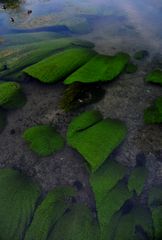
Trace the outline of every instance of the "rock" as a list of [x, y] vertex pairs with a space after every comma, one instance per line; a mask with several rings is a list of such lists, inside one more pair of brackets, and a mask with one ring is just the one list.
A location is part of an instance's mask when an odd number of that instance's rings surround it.
[[134, 54], [134, 58], [137, 60], [142, 60], [147, 57], [149, 56], [149, 52], [146, 50], [140, 50], [142, 51], [138, 51]]

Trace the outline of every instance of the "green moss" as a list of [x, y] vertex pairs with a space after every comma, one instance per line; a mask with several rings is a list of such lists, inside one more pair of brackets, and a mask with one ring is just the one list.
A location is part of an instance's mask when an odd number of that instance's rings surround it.
[[78, 108], [86, 105], [89, 104], [97, 102], [102, 99], [105, 93], [105, 91], [101, 86], [89, 84], [75, 83], [70, 85], [64, 90], [63, 96], [60, 101], [60, 106], [64, 111], [68, 112], [72, 110], [78, 109]]
[[126, 127], [123, 123], [117, 120], [107, 119], [103, 120], [101, 114], [96, 111], [83, 112], [80, 116], [75, 118], [70, 124], [68, 128], [67, 137], [68, 144], [74, 148], [78, 150], [79, 153], [83, 156], [90, 166], [92, 171], [97, 170], [108, 157], [112, 152], [123, 140], [127, 132]]
[[0, 190], [1, 188], [0, 195], [0, 240], [15, 240], [22, 239], [25, 230], [30, 221], [34, 211], [36, 203], [40, 194], [39, 188], [27, 178], [17, 171], [10, 169], [0, 169]]
[[64, 141], [62, 137], [56, 132], [55, 128], [52, 127], [48, 125], [37, 125], [26, 130], [23, 135], [24, 140], [27, 142], [31, 150], [32, 150], [40, 156], [43, 157], [51, 155], [58, 151], [62, 149], [64, 145]]
[[21, 88], [20, 84], [19, 84], [15, 82], [4, 82], [0, 83], [0, 106], [6, 109], [12, 109], [21, 107], [25, 104], [26, 100]]
[[70, 197], [75, 195], [75, 191], [70, 187], [58, 187], [53, 190], [53, 191], [49, 192], [43, 201], [38, 207], [34, 215], [32, 222], [27, 231], [25, 236], [25, 240], [29, 240], [33, 239], [38, 240], [46, 240], [50, 232], [56, 223], [70, 206], [71, 205], [69, 201], [68, 200]]
[[162, 71], [158, 69], [156, 70], [154, 70], [149, 73], [146, 77], [145, 79], [147, 83], [148, 82], [162, 84]]
[[134, 58], [137, 60], [141, 60], [149, 56], [149, 55], [148, 51], [144, 50], [140, 50], [142, 51], [138, 51], [134, 54]]
[[146, 181], [148, 174], [148, 173], [147, 169], [143, 166], [138, 166], [134, 168], [130, 176], [128, 184], [128, 187], [130, 191], [135, 191], [137, 195], [140, 195], [143, 190], [144, 185]]
[[6, 120], [7, 122], [6, 118], [6, 114], [1, 108], [0, 111], [0, 133], [3, 131], [6, 125]]
[[144, 119], [145, 123], [149, 124], [162, 123], [162, 97], [158, 97], [154, 102], [152, 106], [146, 109], [145, 108], [144, 115]]
[[91, 212], [86, 206], [79, 204], [77, 204], [72, 207], [58, 222], [51, 233], [48, 239], [51, 240], [55, 239], [56, 240], [62, 240], [60, 239], [69, 240], [99, 240], [99, 231], [98, 226], [95, 219], [93, 217]]
[[70, 84], [76, 82], [90, 83], [94, 82], [103, 81], [110, 81], [117, 77], [124, 69], [129, 60], [129, 55], [128, 55], [124, 53], [119, 53], [114, 56], [97, 55], [93, 58], [86, 64], [84, 65], [75, 72], [68, 77], [64, 82], [66, 84]]
[[78, 68], [84, 64], [94, 56], [94, 52], [90, 50], [82, 48], [74, 48], [72, 49], [66, 50], [62, 52], [45, 59], [36, 64], [31, 66], [24, 70], [24, 72], [28, 74], [30, 76], [37, 79], [38, 80], [45, 83], [53, 83], [62, 80], [69, 75]]
[[132, 63], [128, 63], [126, 67], [126, 73], [135, 73], [136, 72], [138, 68], [137, 65], [136, 65]]

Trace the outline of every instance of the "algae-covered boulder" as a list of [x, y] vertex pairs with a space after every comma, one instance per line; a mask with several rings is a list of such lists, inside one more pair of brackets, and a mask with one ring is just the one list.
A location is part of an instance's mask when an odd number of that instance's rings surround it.
[[126, 73], [131, 74], [131, 73], [135, 73], [137, 70], [137, 65], [136, 65], [132, 63], [128, 63], [126, 67]]
[[58, 151], [62, 149], [64, 145], [64, 141], [62, 137], [59, 133], [57, 133], [54, 127], [47, 125], [38, 125], [27, 129], [24, 133], [23, 136], [24, 139], [28, 144], [31, 150], [32, 150], [40, 156], [43, 157], [51, 155]]
[[97, 55], [84, 65], [72, 74], [67, 78], [65, 79], [64, 83], [66, 84], [70, 84], [76, 82], [90, 83], [94, 82], [103, 81], [110, 81], [117, 77], [124, 69], [129, 60], [129, 55], [124, 53], [119, 53], [114, 56], [99, 55]]
[[72, 48], [59, 53], [45, 59], [25, 69], [24, 72], [30, 76], [44, 83], [53, 83], [62, 80], [68, 76], [73, 72], [84, 64], [92, 58], [95, 54], [95, 52], [91, 50], [84, 48]]
[[157, 83], [158, 84], [162, 84], [162, 71], [158, 69], [151, 71], [146, 77], [146, 79], [145, 77], [146, 82]]
[[15, 170], [11, 169], [0, 169], [0, 190], [1, 188], [0, 195], [0, 240], [14, 240], [23, 239], [24, 232], [31, 220], [33, 213], [35, 209], [36, 203], [40, 195], [40, 190], [38, 186], [32, 182], [26, 177], [19, 172]]
[[54, 228], [49, 236], [48, 240], [62, 240], [60, 239], [69, 240], [99, 240], [99, 228], [95, 219], [94, 219], [92, 214], [90, 210], [85, 206], [81, 204], [77, 204], [73, 206], [72, 206], [56, 224]]
[[4, 82], [0, 83], [0, 107], [7, 109], [12, 109], [21, 107], [25, 104], [25, 100], [26, 100], [21, 88], [20, 84], [15, 82]]
[[134, 54], [134, 58], [137, 60], [141, 60], [149, 56], [149, 54], [147, 50], [140, 50], [142, 51], [138, 51]]
[[0, 110], [0, 134], [2, 132], [6, 124], [6, 114], [1, 108]]
[[86, 160], [90, 166], [92, 171], [97, 170], [107, 158], [111, 153], [123, 140], [127, 132], [125, 124], [117, 120], [113, 120], [108, 118], [103, 120], [102, 115], [97, 111], [89, 111], [83, 113], [77, 117], [73, 119], [68, 128], [67, 134], [67, 138], [68, 144], [78, 151]]
[[32, 222], [27, 231], [25, 236], [25, 240], [29, 240], [33, 239], [38, 240], [46, 240], [51, 230], [57, 222], [65, 213], [67, 209], [71, 206], [71, 202], [67, 200], [71, 197], [75, 195], [75, 192], [73, 188], [69, 187], [58, 187], [51, 191], [50, 191], [42, 202], [38, 207], [35, 212]]
[[152, 106], [147, 108], [146, 110], [145, 108], [144, 115], [144, 119], [145, 123], [149, 124], [162, 123], [162, 97], [158, 97], [154, 102]]

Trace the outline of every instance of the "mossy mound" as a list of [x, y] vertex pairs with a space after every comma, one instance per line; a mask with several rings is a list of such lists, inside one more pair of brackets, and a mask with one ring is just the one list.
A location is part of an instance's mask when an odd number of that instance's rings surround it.
[[140, 50], [142, 51], [138, 51], [134, 54], [134, 58], [137, 60], [142, 60], [147, 57], [149, 56], [149, 54], [147, 50]]
[[105, 81], [110, 81], [117, 77], [125, 68], [130, 58], [128, 54], [123, 53], [119, 53], [114, 56], [97, 55], [84, 65], [68, 77], [64, 82], [66, 84], [71, 84], [75, 82], [92, 83], [92, 82]]
[[70, 208], [64, 215], [56, 224], [53, 230], [49, 236], [48, 240], [62, 240], [60, 239], [69, 240], [99, 240], [99, 229], [96, 220], [94, 219], [92, 214], [90, 210], [85, 206], [81, 204], [77, 204]]
[[85, 112], [80, 115], [73, 120], [70, 124], [68, 128], [67, 134], [67, 138], [68, 144], [74, 148], [83, 156], [90, 166], [92, 171], [97, 170], [107, 158], [111, 153], [123, 140], [127, 132], [126, 126], [121, 122], [117, 120], [107, 119], [103, 120], [102, 116], [99, 112], [95, 111], [88, 111], [90, 112]]
[[0, 190], [1, 188], [0, 195], [0, 240], [15, 240], [22, 239], [27, 225], [28, 225], [31, 220], [38, 198], [40, 195], [40, 191], [38, 186], [33, 183], [27, 178], [17, 171], [10, 169], [0, 169]]
[[149, 124], [162, 123], [162, 97], [158, 97], [160, 98], [157, 98], [154, 102], [152, 106], [146, 109], [145, 108], [144, 115], [144, 119], [145, 123]]
[[158, 69], [156, 70], [155, 70], [151, 72], [147, 75], [145, 79], [147, 83], [148, 82], [160, 84], [162, 84], [162, 71]]
[[23, 135], [24, 140], [27, 142], [31, 150], [32, 150], [40, 156], [43, 157], [51, 155], [58, 151], [62, 149], [64, 145], [64, 141], [60, 134], [58, 134], [54, 128], [48, 125], [37, 125], [26, 130]]
[[6, 123], [6, 114], [1, 108], [0, 111], [0, 134], [2, 132], [5, 127]]
[[24, 106], [26, 99], [22, 91], [20, 84], [15, 82], [4, 82], [0, 83], [0, 106], [3, 108], [7, 109], [11, 109], [18, 108]]
[[65, 213], [67, 209], [71, 206], [71, 202], [67, 200], [71, 197], [75, 195], [75, 192], [73, 188], [69, 187], [58, 187], [53, 190], [47, 194], [47, 195], [40, 205], [37, 208], [33, 218], [32, 222], [27, 231], [25, 235], [25, 240], [29, 240], [33, 239], [38, 240], [46, 240], [50, 232], [53, 228], [57, 222]]
[[31, 66], [25, 69], [24, 72], [30, 76], [44, 83], [53, 83], [62, 80], [68, 76], [73, 72], [84, 64], [92, 58], [95, 54], [95, 52], [91, 50], [83, 48], [72, 48], [74, 49], [69, 49], [57, 54], [43, 60], [38, 63]]
[[136, 72], [138, 68], [137, 65], [136, 65], [132, 63], [128, 63], [125, 70], [126, 70], [126, 73], [131, 74], [131, 73], [135, 73]]
[[78, 109], [80, 107], [84, 106], [88, 104], [94, 103], [100, 101], [103, 97], [105, 93], [105, 89], [98, 85], [87, 84], [79, 83], [75, 83], [70, 85], [64, 90], [63, 96], [60, 101], [60, 108], [61, 108], [66, 112], [67, 112]]

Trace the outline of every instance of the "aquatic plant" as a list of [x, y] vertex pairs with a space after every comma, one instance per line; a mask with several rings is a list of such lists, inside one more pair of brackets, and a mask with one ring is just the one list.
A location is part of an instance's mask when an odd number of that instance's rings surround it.
[[140, 50], [142, 51], [138, 51], [134, 54], [134, 58], [137, 60], [141, 60], [149, 56], [149, 54], [147, 50]]
[[67, 240], [99, 240], [99, 228], [97, 224], [97, 222], [93, 217], [92, 213], [91, 212], [87, 207], [82, 204], [74, 204], [76, 205], [72, 206], [56, 224], [53, 230], [49, 236], [48, 240], [54, 240], [52, 239], [58, 240], [62, 239]]
[[73, 188], [69, 187], [58, 187], [53, 190], [49, 192], [45, 198], [37, 208], [34, 215], [32, 222], [27, 231], [25, 235], [25, 240], [29, 240], [33, 239], [40, 240], [46, 240], [48, 236], [50, 231], [54, 228], [55, 225], [58, 221], [65, 213], [67, 209], [71, 206], [70, 197], [74, 196], [75, 192]]
[[50, 57], [46, 58], [38, 63], [31, 66], [25, 69], [24, 72], [30, 76], [44, 83], [54, 83], [64, 79], [78, 68], [80, 67], [93, 57], [95, 54], [95, 52], [91, 50], [83, 48], [73, 48], [71, 49], [65, 50], [62, 52], [54, 55]]
[[136, 65], [132, 63], [128, 63], [126, 67], [126, 73], [135, 73], [136, 72], [138, 68], [137, 65]]
[[3, 108], [8, 109], [12, 109], [21, 107], [25, 104], [26, 100], [25, 96], [22, 91], [22, 89], [19, 83], [13, 82], [1, 82], [0, 85], [0, 106]]
[[72, 110], [78, 109], [78, 108], [86, 105], [89, 104], [97, 102], [102, 99], [105, 93], [105, 91], [102, 87], [98, 85], [86, 84], [79, 83], [75, 83], [70, 85], [64, 90], [63, 96], [60, 101], [60, 106], [64, 111], [68, 112]]
[[15, 240], [22, 239], [24, 234], [25, 229], [29, 224], [31, 219], [38, 199], [40, 195], [40, 190], [38, 186], [29, 179], [16, 170], [10, 169], [0, 169], [0, 189], [1, 187], [0, 196], [0, 240]]
[[145, 108], [144, 115], [144, 119], [145, 123], [149, 124], [162, 123], [162, 97], [159, 97], [154, 101], [152, 106], [147, 108], [146, 110]]
[[6, 121], [6, 112], [4, 110], [0, 109], [0, 134], [2, 132], [5, 127], [6, 123], [7, 119]]
[[123, 53], [119, 53], [114, 56], [99, 55], [99, 53], [95, 56], [88, 62], [68, 77], [65, 79], [64, 83], [67, 84], [71, 84], [75, 82], [92, 83], [92, 82], [105, 81], [110, 81], [117, 77], [124, 69], [128, 62], [130, 58], [128, 54]]
[[64, 141], [62, 137], [59, 133], [57, 133], [54, 127], [47, 125], [37, 125], [30, 128], [26, 129], [23, 135], [24, 140], [27, 142], [31, 150], [38, 154], [39, 156], [43, 157], [51, 155], [58, 151], [62, 149], [64, 145]]
[[158, 69], [152, 71], [148, 74], [147, 74], [145, 78], [146, 82], [157, 83], [158, 84], [162, 84], [162, 71]]
[[73, 119], [68, 128], [67, 134], [67, 138], [68, 144], [74, 148], [83, 156], [90, 166], [92, 171], [96, 171], [101, 165], [108, 157], [111, 153], [123, 140], [127, 132], [125, 124], [117, 120], [113, 120], [108, 118], [103, 120], [102, 116], [99, 112], [95, 111], [89, 111], [85, 112]]

